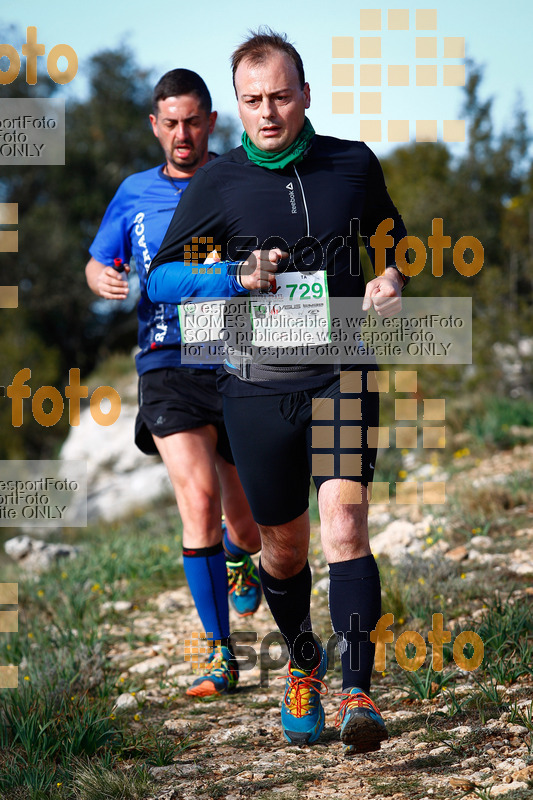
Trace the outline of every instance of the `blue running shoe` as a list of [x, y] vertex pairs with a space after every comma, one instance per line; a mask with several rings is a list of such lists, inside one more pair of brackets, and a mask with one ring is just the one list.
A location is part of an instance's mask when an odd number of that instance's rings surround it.
[[289, 667], [281, 710], [281, 718], [284, 737], [290, 743], [299, 745], [315, 743], [324, 727], [324, 712], [321, 702], [321, 695], [327, 694], [327, 689], [322, 679], [325, 675], [327, 667], [327, 657], [323, 649], [321, 664], [311, 671], [304, 671], [289, 663]]
[[340, 694], [343, 699], [336, 717], [335, 726], [341, 728], [341, 740], [343, 744], [343, 751], [345, 756], [350, 756], [359, 753], [365, 753], [380, 750], [380, 742], [388, 738], [388, 733], [383, 719], [377, 707], [367, 695], [356, 686]]
[[257, 569], [251, 557], [247, 555], [240, 560], [227, 560], [226, 563], [228, 575], [228, 585], [229, 599], [232, 606], [238, 615], [242, 617], [254, 614], [260, 605], [262, 593], [260, 580]]
[[189, 696], [204, 697], [231, 692], [235, 690], [238, 680], [239, 674], [237, 662], [228, 648], [220, 645], [216, 645], [207, 660], [205, 673], [200, 677], [195, 680], [185, 693]]

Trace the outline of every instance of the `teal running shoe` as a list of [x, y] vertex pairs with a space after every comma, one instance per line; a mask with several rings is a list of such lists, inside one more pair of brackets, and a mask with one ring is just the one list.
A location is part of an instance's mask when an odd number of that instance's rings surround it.
[[260, 605], [262, 593], [260, 580], [257, 569], [251, 557], [247, 555], [240, 560], [227, 560], [226, 562], [228, 577], [228, 590], [230, 603], [238, 615], [242, 617], [254, 614]]
[[344, 755], [349, 756], [359, 753], [365, 753], [379, 750], [381, 742], [388, 738], [388, 733], [380, 711], [370, 698], [356, 686], [340, 694], [342, 699], [335, 723], [336, 727], [340, 727]]
[[327, 688], [322, 680], [325, 675], [327, 667], [327, 656], [323, 649], [321, 663], [314, 669], [310, 671], [301, 670], [290, 663], [286, 679], [285, 692], [282, 703], [281, 712], [281, 718], [284, 737], [290, 743], [299, 745], [315, 743], [323, 730], [325, 716], [321, 701], [321, 696], [327, 694]]
[[204, 697], [231, 692], [235, 690], [239, 675], [238, 664], [228, 648], [220, 645], [216, 645], [207, 660], [204, 674], [195, 680], [185, 693], [189, 696]]

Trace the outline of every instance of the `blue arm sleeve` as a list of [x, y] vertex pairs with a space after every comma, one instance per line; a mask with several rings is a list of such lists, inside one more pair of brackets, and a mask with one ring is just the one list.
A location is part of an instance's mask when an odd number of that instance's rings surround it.
[[[233, 265], [231, 262], [217, 262], [216, 268], [221, 270], [219, 274], [193, 274], [190, 265], [185, 266], [184, 262], [175, 261], [161, 264], [154, 270], [150, 271], [147, 281], [147, 291], [149, 299], [155, 303], [181, 303], [183, 299], [195, 297], [208, 298], [220, 298], [242, 294], [246, 294], [247, 290], [242, 287], [230, 272]], [[213, 268], [208, 265], [206, 269]]]
[[129, 233], [127, 226], [127, 220], [130, 203], [130, 195], [128, 189], [128, 178], [116, 192], [106, 211], [96, 236], [89, 249], [91, 256], [99, 262], [107, 266], [113, 266], [114, 258], [120, 257], [123, 262], [128, 263], [132, 254]]
[[[227, 227], [225, 206], [217, 184], [200, 167], [193, 177], [178, 206], [159, 250], [151, 264], [147, 282], [147, 291], [151, 302], [180, 303], [183, 299], [196, 297], [209, 298], [223, 298], [247, 293], [235, 278], [236, 263], [227, 256]], [[205, 243], [209, 240], [221, 246], [220, 254], [222, 261], [203, 267], [200, 259], [194, 270], [190, 263], [190, 246], [195, 243]], [[215, 270], [221, 270], [218, 275]]]

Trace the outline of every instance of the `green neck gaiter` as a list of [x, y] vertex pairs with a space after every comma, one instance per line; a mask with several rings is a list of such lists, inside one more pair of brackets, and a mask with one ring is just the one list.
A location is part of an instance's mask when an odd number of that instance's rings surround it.
[[297, 163], [302, 160], [305, 152], [311, 140], [315, 133], [313, 126], [307, 117], [305, 117], [304, 125], [299, 135], [287, 148], [280, 152], [270, 152], [262, 150], [255, 145], [250, 139], [244, 130], [241, 141], [249, 159], [260, 166], [269, 169], [282, 169], [292, 163]]

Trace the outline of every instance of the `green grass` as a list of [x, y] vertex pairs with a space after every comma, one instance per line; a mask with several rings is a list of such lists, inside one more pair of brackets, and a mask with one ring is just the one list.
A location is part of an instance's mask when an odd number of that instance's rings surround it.
[[88, 762], [76, 765], [73, 770], [73, 791], [77, 800], [142, 800], [147, 797], [147, 792], [154, 782], [145, 766], [134, 766], [126, 772], [116, 769], [111, 769], [102, 764]]
[[526, 441], [531, 441], [531, 437], [525, 436], [515, 429], [518, 428], [531, 428], [533, 419], [533, 401], [525, 399], [495, 396], [484, 397], [482, 408], [476, 413], [472, 414], [466, 424], [466, 428], [478, 443], [500, 449], [506, 449]]
[[421, 700], [426, 699], [432, 699], [438, 696], [450, 683], [454, 683], [459, 673], [455, 670], [445, 672], [443, 671], [434, 671], [431, 667], [423, 668], [411, 672], [405, 671], [405, 679], [404, 688], [407, 687], [408, 697]]
[[[0, 663], [23, 664], [19, 671], [19, 688], [0, 690], [0, 796], [37, 800], [41, 798], [142, 798], [147, 784], [147, 766], [169, 764], [192, 743], [185, 739], [161, 735], [158, 727], [131, 726], [131, 714], [115, 715], [112, 708], [117, 694], [118, 672], [105, 657], [112, 640], [101, 633], [101, 605], [104, 600], [129, 599], [140, 605], [154, 592], [183, 583], [176, 512], [172, 509], [160, 515], [153, 513], [106, 529], [90, 528], [85, 532], [87, 540], [79, 556], [33, 579], [17, 574], [19, 589], [19, 633], [4, 634], [0, 639]], [[124, 773], [119, 761], [135, 757], [136, 769]], [[98, 792], [108, 783], [108, 794]], [[14, 568], [10, 566], [7, 571], [13, 580]]]
[[512, 595], [499, 595], [486, 601], [487, 608], [482, 620], [476, 627], [476, 631], [483, 641], [485, 650], [484, 671], [487, 677], [494, 683], [508, 685], [513, 684], [522, 676], [533, 675], [533, 621], [530, 602], [517, 602], [512, 599]]

